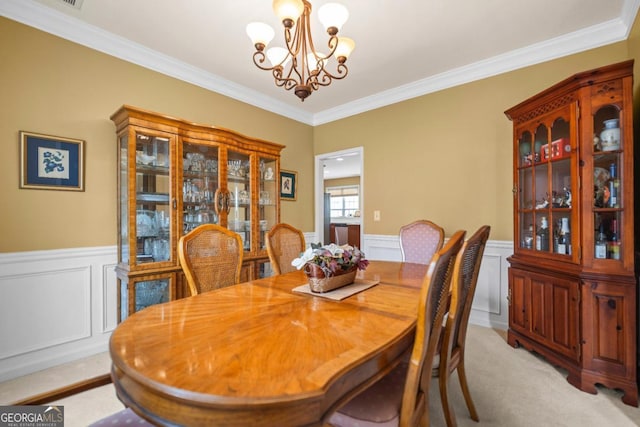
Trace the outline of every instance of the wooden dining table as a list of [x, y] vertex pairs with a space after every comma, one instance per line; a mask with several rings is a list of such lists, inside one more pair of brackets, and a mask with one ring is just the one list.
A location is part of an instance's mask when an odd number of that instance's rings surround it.
[[377, 281], [377, 285], [339, 301], [293, 291], [297, 287], [306, 283], [305, 273], [298, 271], [230, 286], [191, 297], [151, 306], [134, 314], [117, 326], [110, 340], [113, 382], [119, 399], [138, 414], [157, 425], [204, 426], [321, 426], [340, 405], [393, 368], [411, 348], [414, 337], [420, 287], [429, 266], [409, 263], [372, 261], [367, 269], [358, 273], [358, 278]]

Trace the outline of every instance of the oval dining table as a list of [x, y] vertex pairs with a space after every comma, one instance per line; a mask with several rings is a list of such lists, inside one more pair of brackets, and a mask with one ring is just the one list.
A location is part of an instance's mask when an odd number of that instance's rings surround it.
[[156, 425], [205, 426], [321, 426], [340, 405], [392, 369], [411, 348], [415, 332], [420, 287], [429, 266], [402, 262], [372, 261], [367, 269], [358, 273], [360, 279], [378, 281], [377, 285], [339, 301], [292, 291], [307, 281], [301, 271], [246, 282], [190, 297], [148, 307], [134, 314], [117, 326], [110, 339], [110, 353], [112, 360], [112, 377], [119, 399], [138, 414]]

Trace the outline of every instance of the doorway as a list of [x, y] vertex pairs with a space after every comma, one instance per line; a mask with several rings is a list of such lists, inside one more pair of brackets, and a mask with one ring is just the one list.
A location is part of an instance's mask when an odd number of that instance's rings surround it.
[[364, 246], [364, 221], [362, 220], [364, 211], [364, 182], [363, 163], [364, 165], [363, 147], [357, 147], [339, 151], [320, 154], [315, 156], [315, 228], [316, 240], [324, 243], [324, 232], [326, 220], [331, 220], [325, 216], [330, 214], [325, 212], [325, 200], [324, 196], [325, 180], [352, 177], [358, 177], [360, 205], [360, 215], [359, 217], [361, 250]]

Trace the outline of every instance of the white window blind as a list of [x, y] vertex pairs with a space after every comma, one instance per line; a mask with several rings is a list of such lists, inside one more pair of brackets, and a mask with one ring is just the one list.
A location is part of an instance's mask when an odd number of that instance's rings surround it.
[[330, 204], [331, 218], [342, 218], [359, 216], [360, 207], [359, 200], [359, 185], [351, 186], [329, 187], [324, 191], [330, 194]]

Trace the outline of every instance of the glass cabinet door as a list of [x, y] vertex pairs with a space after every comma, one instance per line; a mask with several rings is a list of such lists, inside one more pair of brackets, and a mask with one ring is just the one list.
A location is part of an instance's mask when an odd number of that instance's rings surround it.
[[276, 175], [278, 172], [275, 159], [263, 157], [259, 157], [259, 248], [266, 251], [266, 232], [276, 225], [277, 219], [277, 203], [279, 195], [278, 181]]
[[175, 274], [166, 274], [168, 275], [147, 276], [139, 279], [125, 280], [119, 280], [119, 323], [128, 317], [129, 313], [133, 313], [155, 304], [167, 302], [172, 299], [172, 291], [175, 278]]
[[185, 234], [200, 225], [210, 223], [219, 225], [219, 209], [216, 205], [216, 196], [219, 192], [220, 184], [218, 171], [219, 167], [219, 147], [192, 143], [183, 140], [182, 150], [182, 233]]
[[517, 175], [517, 227], [519, 248], [553, 255], [572, 256], [574, 245], [578, 244], [578, 236], [573, 236], [571, 229], [574, 218], [574, 200], [572, 170], [575, 164], [574, 150], [571, 144], [572, 137], [570, 126], [571, 109], [563, 109], [539, 123], [533, 128], [524, 128], [518, 137], [516, 149], [519, 157]]
[[[135, 230], [136, 241], [135, 254], [135, 264], [167, 261], [171, 260], [172, 255], [171, 244], [172, 240], [171, 229], [172, 211], [170, 201], [172, 193], [172, 184], [170, 176], [170, 138], [136, 131], [135, 136]], [[121, 189], [121, 195], [129, 193]], [[121, 203], [121, 206], [128, 206], [128, 203]]]
[[593, 143], [593, 213], [594, 259], [600, 259], [621, 260], [625, 248], [620, 227], [623, 223], [624, 205], [633, 201], [623, 200], [623, 192], [621, 176], [623, 172], [623, 144], [620, 126], [620, 112], [615, 105], [606, 105], [594, 112], [593, 119], [594, 138]]
[[250, 156], [247, 154], [228, 150], [227, 172], [228, 208], [228, 228], [238, 233], [242, 239], [244, 250], [251, 251], [252, 231], [252, 226], [251, 209], [252, 205], [251, 170]]

